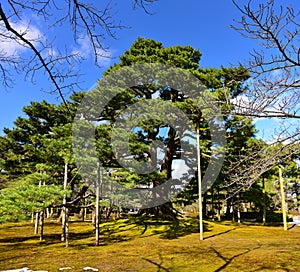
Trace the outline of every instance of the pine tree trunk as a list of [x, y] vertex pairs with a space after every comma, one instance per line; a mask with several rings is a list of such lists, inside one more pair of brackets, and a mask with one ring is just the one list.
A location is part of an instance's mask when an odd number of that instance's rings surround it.
[[215, 199], [214, 190], [215, 189], [211, 188], [211, 207], [212, 219], [214, 222], [215, 218], [215, 209], [216, 211], [215, 206]]
[[[175, 140], [176, 132], [171, 126], [168, 133], [168, 144], [161, 168], [161, 172], [165, 173], [166, 177], [166, 180], [172, 178], [172, 167], [173, 157], [175, 153]], [[178, 214], [173, 207], [172, 202], [168, 202], [163, 204], [159, 206], [148, 209], [146, 209], [146, 213], [154, 214], [157, 217], [159, 217], [170, 220], [176, 220]], [[161, 184], [153, 184], [154, 187], [159, 185]]]
[[224, 204], [223, 203], [225, 202], [221, 201], [221, 206], [220, 203], [220, 196], [219, 187], [217, 190], [217, 200], [218, 198], [217, 207], [217, 219], [220, 223], [221, 219], [221, 214], [223, 207]]
[[35, 215], [35, 225], [34, 234], [38, 234], [39, 219], [39, 212], [36, 212]]
[[110, 207], [112, 206], [108, 207], [106, 211], [106, 215], [105, 218], [106, 222], [109, 221], [110, 216], [112, 212], [112, 207]]
[[56, 221], [58, 222], [56, 223], [61, 223], [62, 221], [63, 213], [63, 209], [60, 209], [56, 212], [59, 213], [59, 216]]
[[165, 173], [166, 173], [166, 178], [167, 180], [171, 178], [172, 176], [172, 165], [173, 157], [175, 153], [175, 140], [176, 131], [172, 128], [170, 128], [168, 134], [168, 144], [163, 162], [161, 167], [161, 171]]
[[64, 206], [62, 209], [62, 217], [61, 215], [62, 226], [61, 241], [63, 242], [65, 241], [66, 233], [66, 209]]
[[[221, 217], [224, 216], [225, 205], [225, 201], [222, 201], [221, 204], [221, 208], [220, 215]], [[220, 221], [221, 221], [221, 220], [220, 219]]]
[[231, 203], [232, 211], [232, 222], [235, 222], [235, 208], [233, 198]]
[[[86, 217], [86, 212], [87, 208], [82, 208], [81, 210], [81, 214], [82, 222], [84, 222]], [[84, 205], [85, 207], [86, 205], [86, 199], [85, 198], [83, 199]], [[85, 195], [86, 194], [82, 195], [85, 196]]]
[[68, 247], [69, 245], [69, 213], [68, 208], [66, 208], [65, 219], [65, 246]]
[[44, 238], [44, 213], [46, 212], [42, 211], [40, 213], [40, 240], [41, 242]]
[[231, 206], [230, 199], [228, 199], [226, 203], [226, 219], [229, 220], [230, 220], [230, 212]]
[[[166, 181], [172, 177], [172, 166], [173, 158], [175, 154], [176, 150], [175, 141], [176, 131], [171, 126], [168, 132], [168, 145], [166, 149], [163, 161], [160, 169], [162, 173], [165, 173]], [[139, 212], [140, 214], [144, 213], [154, 215], [154, 216], [172, 220], [177, 219], [178, 212], [174, 209], [171, 202], [167, 202], [159, 206], [144, 209]], [[153, 145], [151, 151], [150, 149], [151, 156], [150, 160], [153, 168], [156, 169], [157, 167], [157, 149]], [[148, 139], [149, 145], [156, 140], [157, 132], [149, 130], [148, 133]], [[161, 182], [153, 182], [153, 187], [157, 187], [157, 186], [161, 185]], [[158, 195], [153, 197], [159, 197]]]
[[48, 208], [46, 208], [46, 218], [49, 219], [51, 214], [50, 211], [50, 209]]
[[219, 223], [221, 220], [221, 216], [220, 209], [218, 206], [217, 213], [217, 219]]
[[156, 217], [158, 217], [167, 220], [177, 220], [178, 212], [174, 209], [172, 204], [170, 201], [159, 206], [144, 209], [139, 212], [140, 215], [144, 213], [148, 215], [153, 215]]
[[83, 223], [85, 220], [85, 208], [82, 208], [81, 211], [81, 217]]

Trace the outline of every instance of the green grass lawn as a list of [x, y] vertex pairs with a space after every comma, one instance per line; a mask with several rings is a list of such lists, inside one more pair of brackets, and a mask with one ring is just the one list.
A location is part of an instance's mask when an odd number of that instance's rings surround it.
[[206, 271], [300, 271], [300, 226], [291, 227], [285, 233], [281, 227], [265, 227], [258, 225], [240, 225], [227, 222], [218, 223], [214, 222], [205, 222], [204, 242], [199, 240], [197, 220], [192, 218], [183, 220], [178, 224], [156, 221], [152, 219], [142, 220], [138, 218], [130, 218], [101, 224], [101, 243], [99, 247], [94, 246], [95, 242], [91, 223], [85, 222], [71, 222], [70, 227], [70, 248], [64, 248], [64, 243], [60, 242], [60, 224], [47, 222], [45, 226], [45, 240], [40, 243], [38, 235], [33, 234], [34, 226], [30, 223], [12, 223], [0, 225], [0, 270], [28, 267], [34, 270], [58, 271], [61, 267], [72, 267], [72, 271], [81, 271], [87, 266], [97, 268], [102, 271]]

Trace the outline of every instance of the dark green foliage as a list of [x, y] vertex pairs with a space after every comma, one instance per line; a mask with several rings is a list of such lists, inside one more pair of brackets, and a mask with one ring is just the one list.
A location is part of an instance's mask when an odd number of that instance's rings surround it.
[[[4, 129], [5, 135], [0, 137], [0, 169], [2, 169], [0, 175], [4, 189], [0, 191], [0, 217], [2, 221], [18, 219], [30, 216], [30, 213], [37, 211], [42, 211], [51, 205], [57, 205], [62, 204], [64, 167], [66, 161], [69, 165], [68, 170], [69, 186], [75, 196], [80, 180], [72, 156], [72, 143], [71, 139], [72, 131], [72, 116], [70, 116], [63, 105], [54, 105], [44, 101], [40, 102], [32, 102], [30, 105], [23, 108], [26, 117], [19, 117], [15, 122], [15, 127], [12, 129]], [[80, 95], [72, 95], [77, 101], [69, 102], [70, 108], [75, 111], [76, 107], [74, 104], [80, 101]], [[69, 196], [73, 195], [69, 192]]]
[[[230, 99], [242, 93], [246, 87], [245, 82], [249, 77], [248, 71], [243, 67], [234, 68], [230, 67], [217, 69], [213, 68], [205, 69], [200, 66], [201, 51], [188, 46], [180, 46], [164, 47], [162, 43], [150, 39], [138, 38], [126, 52], [120, 57], [120, 61], [105, 72], [106, 77], [124, 67], [146, 63], [157, 63], [169, 65], [183, 69], [189, 72], [201, 81], [207, 90], [225, 114], [231, 109]], [[133, 86], [115, 97], [108, 105], [98, 118], [98, 120], [107, 122], [97, 128], [97, 135], [100, 136], [97, 144], [100, 160], [106, 166], [120, 167], [116, 161], [109, 143], [110, 139], [111, 128], [120, 113], [139, 101], [152, 100], [168, 101], [185, 113], [194, 126], [199, 128], [201, 141], [201, 170], [205, 173], [212, 151], [210, 130], [204, 115], [189, 98], [183, 96], [181, 92], [168, 86], [162, 86], [152, 78], [147, 83], [140, 86]], [[148, 175], [141, 176], [122, 170], [123, 180], [132, 186], [151, 184], [157, 186], [172, 177], [172, 166], [180, 157], [180, 145], [177, 131], [161, 121], [153, 113], [151, 120], [140, 122], [130, 136], [130, 151], [137, 161], [155, 160], [149, 156], [149, 146], [154, 141], [161, 141], [165, 150], [162, 157], [155, 167], [162, 175], [154, 180]], [[234, 149], [238, 152], [255, 133], [251, 120], [239, 120], [235, 117], [225, 116], [224, 119], [228, 132], [230, 144], [228, 148], [228, 154]], [[177, 197], [180, 202], [189, 203], [193, 202], [197, 196], [197, 183], [194, 178], [184, 191]], [[195, 162], [196, 157], [190, 154], [190, 162]], [[121, 130], [119, 134], [120, 142], [124, 137]], [[231, 134], [236, 134], [233, 138]]]
[[[169, 109], [161, 102], [168, 102], [187, 116], [193, 126], [199, 129], [201, 152], [201, 173], [204, 174], [212, 156], [212, 144], [210, 128], [204, 111], [200, 110], [192, 100], [174, 87], [166, 86], [152, 78], [142, 84], [138, 84], [119, 93], [107, 104], [102, 112], [92, 112], [89, 117], [93, 121], [98, 123], [95, 129], [97, 159], [99, 159], [105, 172], [109, 172], [113, 182], [121, 184], [126, 188], [147, 188], [160, 186], [172, 177], [176, 185], [180, 185], [182, 180], [174, 177], [174, 164], [180, 160], [182, 151], [178, 131], [168, 123], [169, 117], [164, 115], [165, 121], [161, 117], [161, 112]], [[19, 117], [15, 122], [15, 128], [4, 130], [5, 135], [0, 138], [0, 189], [7, 187], [13, 182], [13, 186], [2, 191], [3, 201], [7, 201], [8, 193], [14, 194], [24, 180], [32, 181], [24, 193], [16, 198], [20, 200], [27, 195], [32, 204], [25, 208], [20, 206], [19, 212], [25, 214], [36, 209], [41, 209], [57, 202], [56, 190], [61, 190], [63, 184], [64, 166], [68, 163], [68, 178], [70, 191], [68, 201], [76, 199], [82, 188], [81, 179], [72, 152], [72, 123], [78, 106], [84, 97], [84, 93], [74, 93], [67, 104], [72, 114], [68, 113], [64, 105], [53, 105], [46, 102], [33, 102], [24, 108], [25, 117]], [[109, 76], [115, 72], [132, 65], [147, 63], [159, 63], [173, 66], [189, 72], [204, 84], [205, 90], [224, 114], [223, 119], [226, 131], [226, 155], [222, 170], [211, 188], [206, 188], [205, 201], [214, 205], [214, 209], [221, 209], [221, 203], [233, 196], [232, 203], [251, 202], [259, 212], [262, 208], [262, 186], [259, 182], [251, 188], [246, 186], [241, 190], [241, 194], [234, 195], [240, 189], [238, 184], [231, 184], [231, 177], [240, 173], [240, 167], [232, 168], [230, 165], [267, 145], [263, 141], [255, 139], [256, 130], [251, 119], [232, 114], [233, 107], [230, 101], [243, 93], [247, 89], [246, 81], [249, 77], [248, 71], [243, 67], [202, 68], [200, 64], [201, 55], [200, 51], [189, 46], [180, 46], [164, 47], [162, 43], [149, 39], [138, 38], [129, 49], [120, 57], [120, 61], [105, 72], [105, 76]], [[113, 135], [116, 120], [133, 105], [142, 101], [149, 102], [147, 107], [152, 108], [152, 115], [146, 120], [139, 116], [134, 116], [136, 122], [134, 128], [128, 133], [121, 129]], [[121, 143], [128, 138], [130, 155], [118, 156], [124, 161], [133, 157], [136, 163], [150, 163], [155, 171], [145, 175], [140, 175], [120, 164], [113, 152], [117, 150], [111, 143], [113, 136], [116, 144]], [[197, 174], [193, 169], [187, 174], [195, 176], [173, 201], [182, 204], [192, 204], [198, 198], [198, 187]], [[300, 199], [297, 178], [298, 169], [295, 164], [288, 167], [287, 172], [293, 185], [294, 194]], [[112, 190], [111, 194], [105, 201], [111, 205], [122, 205], [122, 196]], [[267, 192], [266, 202], [270, 210], [275, 208], [272, 198], [276, 192], [276, 188]], [[154, 213], [161, 214], [172, 210], [172, 206], [168, 202], [164, 207], [152, 209]], [[185, 140], [185, 147], [188, 151], [193, 150], [195, 143], [195, 135], [189, 135], [191, 141]], [[191, 166], [196, 160], [195, 154], [187, 152], [186, 166]], [[30, 199], [30, 192], [38, 187], [37, 196], [34, 191]], [[215, 215], [212, 209], [206, 212]], [[152, 145], [153, 142], [160, 142], [157, 146]], [[249, 166], [255, 161], [248, 160]], [[38, 186], [45, 184], [48, 189]], [[44, 198], [44, 202], [39, 204], [40, 199]], [[268, 174], [265, 179], [272, 180]], [[100, 82], [96, 89], [102, 87]], [[75, 204], [81, 204], [79, 199]], [[50, 196], [52, 191], [52, 201]]]

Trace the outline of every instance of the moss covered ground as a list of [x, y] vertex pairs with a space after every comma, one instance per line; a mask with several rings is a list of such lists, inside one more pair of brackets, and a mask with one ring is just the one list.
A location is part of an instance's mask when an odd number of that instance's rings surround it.
[[282, 227], [241, 224], [226, 222], [205, 222], [204, 241], [199, 241], [197, 218], [182, 219], [179, 223], [174, 223], [146, 218], [129, 218], [101, 224], [100, 246], [96, 247], [92, 225], [88, 222], [71, 222], [70, 227], [70, 245], [67, 249], [60, 240], [60, 224], [53, 222], [45, 222], [45, 241], [39, 241], [39, 236], [33, 234], [34, 227], [32, 223], [8, 223], [0, 225], [0, 270], [5, 270], [26, 267], [36, 270], [59, 271], [59, 268], [70, 268], [64, 271], [82, 271], [85, 266], [96, 268], [100, 271], [198, 271], [208, 272], [213, 271], [300, 271], [300, 227], [290, 225], [288, 231], [284, 232]]

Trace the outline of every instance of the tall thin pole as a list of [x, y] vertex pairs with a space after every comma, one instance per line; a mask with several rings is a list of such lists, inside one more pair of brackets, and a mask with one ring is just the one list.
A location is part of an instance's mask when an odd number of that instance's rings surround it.
[[[67, 201], [67, 196], [66, 191], [63, 196], [63, 203], [62, 212], [63, 210], [62, 217], [62, 230], [61, 241], [65, 241], [65, 246], [68, 247], [69, 245], [68, 237], [69, 233], [68, 234], [69, 230], [68, 214]], [[68, 164], [69, 163], [65, 162], [64, 175], [64, 190], [68, 189], [67, 188], [68, 178]]]
[[286, 211], [286, 207], [285, 196], [283, 184], [282, 171], [281, 166], [279, 166], [279, 177], [280, 187], [281, 197], [282, 213], [283, 217], [284, 231], [287, 231], [287, 224]]
[[[40, 211], [36, 211], [35, 224], [35, 229], [34, 234], [38, 234], [39, 221], [40, 215]], [[39, 182], [39, 189], [41, 186], [41, 179]]]
[[200, 240], [203, 240], [203, 222], [202, 205], [202, 185], [201, 172], [201, 168], [200, 149], [200, 140], [199, 129], [197, 129], [197, 159], [198, 177], [198, 197], [199, 205], [199, 230]]
[[266, 189], [265, 182], [265, 178], [263, 175], [262, 179], [263, 195], [263, 225], [266, 225], [266, 216], [267, 212], [266, 197]]
[[97, 166], [97, 170], [96, 187], [96, 203], [95, 226], [96, 242], [96, 246], [99, 246], [99, 219], [100, 211], [99, 213], [100, 207], [99, 203], [100, 195], [100, 191], [101, 173], [100, 164], [98, 161]]

